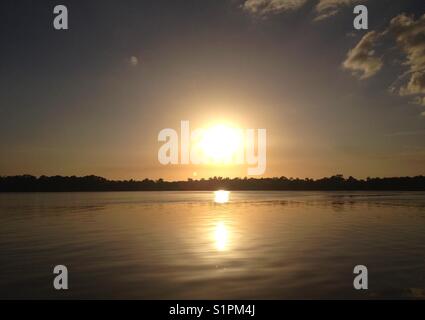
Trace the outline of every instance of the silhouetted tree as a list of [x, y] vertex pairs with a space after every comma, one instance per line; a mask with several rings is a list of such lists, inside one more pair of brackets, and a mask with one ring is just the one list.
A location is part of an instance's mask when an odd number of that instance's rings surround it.
[[368, 178], [364, 180], [359, 180], [351, 176], [347, 180], [341, 175], [337, 175], [320, 179], [299, 179], [282, 177], [278, 178], [233, 178], [214, 177], [207, 179], [168, 182], [161, 179], [155, 180], [145, 179], [141, 181], [130, 180], [126, 181], [114, 181], [93, 175], [84, 177], [73, 176], [69, 177], [57, 176], [50, 177], [44, 176], [37, 177], [29, 175], [0, 177], [0, 192], [52, 192], [95, 191], [164, 191], [215, 190], [219, 189], [238, 190], [326, 190], [332, 191], [343, 190], [364, 190], [425, 191], [425, 176], [389, 178]]

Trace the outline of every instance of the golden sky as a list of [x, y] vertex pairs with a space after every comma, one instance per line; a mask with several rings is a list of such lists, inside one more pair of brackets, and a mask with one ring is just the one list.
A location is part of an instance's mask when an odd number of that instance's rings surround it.
[[204, 128], [220, 124], [234, 124], [237, 128], [267, 129], [267, 169], [264, 176], [310, 177], [315, 178], [337, 174], [360, 177], [417, 175], [425, 173], [424, 63], [425, 18], [422, 1], [364, 1], [372, 15], [369, 31], [355, 31], [352, 25], [353, 15], [350, 1], [240, 1], [189, 1], [182, 2], [160, 1], [151, 4], [129, 1], [109, 3], [94, 1], [69, 4], [71, 27], [65, 32], [52, 30], [50, 10], [42, 5], [26, 4], [5, 5], [10, 15], [2, 22], [1, 35], [3, 40], [0, 82], [3, 92], [0, 97], [0, 175], [97, 175], [113, 179], [163, 178], [168, 180], [220, 176], [246, 176], [246, 166], [209, 166], [187, 165], [163, 166], [158, 162], [158, 133], [166, 127], [179, 131], [181, 120], [188, 120], [193, 128]]

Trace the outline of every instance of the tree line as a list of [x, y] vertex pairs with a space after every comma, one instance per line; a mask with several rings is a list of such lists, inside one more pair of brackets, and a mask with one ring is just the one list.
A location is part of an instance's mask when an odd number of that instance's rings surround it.
[[84, 177], [68, 176], [43, 176], [37, 177], [29, 175], [22, 175], [18, 176], [0, 176], [0, 192], [69, 192], [102, 191], [208, 191], [221, 189], [232, 190], [267, 190], [334, 191], [353, 191], [358, 190], [375, 191], [425, 191], [425, 176], [406, 177], [357, 179], [353, 177], [346, 177], [339, 175], [317, 179], [305, 179], [281, 177], [267, 178], [231, 178], [215, 177], [207, 179], [180, 181], [166, 181], [162, 179], [154, 180], [146, 179], [138, 181], [134, 180], [110, 180], [93, 175]]

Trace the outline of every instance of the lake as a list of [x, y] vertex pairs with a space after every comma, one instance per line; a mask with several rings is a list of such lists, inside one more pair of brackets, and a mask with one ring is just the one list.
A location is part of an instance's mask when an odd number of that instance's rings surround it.
[[[179, 299], [325, 299], [425, 298], [425, 192], [236, 192], [216, 194], [209, 192], [123, 192], [119, 193], [44, 193], [0, 194], [0, 298], [34, 298]], [[69, 273], [69, 291], [56, 291], [53, 287], [53, 268], [57, 265], [66, 265]], [[369, 273], [369, 291], [356, 291], [353, 287], [355, 265], [366, 265]]]

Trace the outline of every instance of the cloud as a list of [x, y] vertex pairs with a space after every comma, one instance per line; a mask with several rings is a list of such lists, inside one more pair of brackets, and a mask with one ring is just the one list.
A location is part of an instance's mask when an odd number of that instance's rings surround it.
[[410, 78], [409, 78], [408, 82], [400, 87], [399, 92], [400, 96], [407, 96], [416, 95], [417, 97], [416, 102], [425, 106], [425, 14], [416, 20], [412, 15], [400, 14], [391, 20], [391, 22], [387, 32], [394, 37], [397, 44], [400, 49], [406, 56], [403, 64], [409, 67], [408, 74]]
[[419, 96], [415, 97], [411, 103], [418, 105], [420, 105], [425, 106], [425, 97], [422, 97]]
[[369, 78], [379, 72], [383, 66], [382, 58], [376, 57], [374, 48], [376, 44], [376, 41], [380, 38], [380, 34], [374, 31], [367, 33], [360, 41], [356, 46], [356, 47], [348, 52], [346, 60], [343, 63], [343, 67], [344, 69], [352, 71], [353, 74], [360, 77], [360, 79], [365, 79]]
[[301, 8], [308, 0], [245, 0], [242, 6], [244, 10], [253, 14], [262, 16], [272, 14], [277, 14], [285, 11], [294, 10]]
[[[408, 96], [413, 97], [411, 103], [425, 106], [425, 14], [416, 19], [413, 15], [408, 15], [403, 13], [398, 15], [392, 19], [388, 27], [381, 34], [374, 31], [367, 33], [354, 49], [348, 52], [347, 59], [343, 63], [343, 68], [353, 71], [354, 74], [361, 74], [360, 78], [364, 79], [373, 76], [382, 68], [383, 64], [382, 58], [377, 58], [374, 49], [377, 41], [381, 37], [385, 37], [394, 41], [401, 52], [403, 57], [401, 64], [407, 67], [407, 70], [403, 72], [389, 89], [392, 94], [397, 94], [400, 96]], [[425, 111], [420, 114], [425, 117]]]
[[[425, 130], [420, 130], [416, 131], [404, 131], [391, 133], [386, 135], [388, 137], [397, 137], [412, 136], [416, 136], [425, 135]], [[421, 115], [425, 115], [425, 111], [424, 113]]]
[[368, 0], [320, 0], [318, 4], [316, 6], [317, 16], [314, 21], [318, 21], [326, 19], [335, 15], [340, 11], [342, 7], [346, 7], [354, 4], [367, 2], [366, 1]]
[[[265, 16], [273, 14], [277, 14], [292, 10], [296, 10], [304, 6], [309, 0], [243, 0], [242, 8], [246, 11], [254, 15]], [[369, 0], [318, 0], [316, 7], [317, 16], [315, 19], [316, 21], [325, 19], [335, 15], [344, 7], [359, 3], [363, 3]]]

